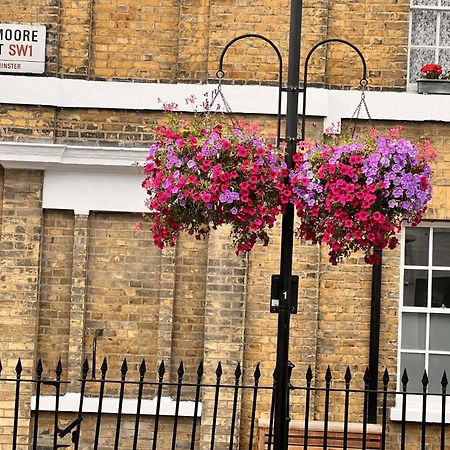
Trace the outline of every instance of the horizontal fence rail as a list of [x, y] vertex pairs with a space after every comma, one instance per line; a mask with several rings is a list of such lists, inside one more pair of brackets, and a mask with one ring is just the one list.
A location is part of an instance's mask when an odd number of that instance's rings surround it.
[[[39, 361], [32, 375], [26, 377], [19, 358], [13, 374], [5, 377], [0, 361], [0, 389], [4, 398], [0, 418], [12, 417], [11, 426], [3, 428], [3, 440], [9, 435], [11, 449], [24, 448], [23, 443], [25, 438], [32, 450], [68, 448], [101, 450], [105, 448], [135, 450], [142, 448], [169, 450], [209, 448], [216, 449], [280, 450], [273, 441], [273, 427], [275, 372], [272, 383], [260, 384], [262, 376], [259, 364], [245, 377], [239, 363], [234, 366], [227, 365], [225, 370], [219, 361], [214, 373], [206, 373], [202, 362], [187, 379], [184, 363], [180, 363], [176, 372], [171, 375], [162, 361], [152, 377], [143, 359], [132, 378], [125, 358], [118, 372], [111, 375], [106, 357], [101, 365], [99, 377], [95, 377], [95, 369], [90, 376], [88, 360], [84, 360], [80, 380], [62, 381], [63, 369], [60, 360], [50, 376], [44, 377], [43, 363]], [[289, 449], [402, 449], [450, 449], [450, 443], [446, 425], [448, 379], [445, 371], [440, 381], [440, 392], [429, 392], [428, 374], [424, 372], [421, 382], [422, 389], [416, 393], [407, 389], [410, 382], [407, 371], [403, 372], [398, 389], [392, 389], [389, 373], [385, 370], [380, 391], [369, 390], [369, 370], [357, 381], [348, 367], [343, 377], [335, 377], [329, 366], [324, 375], [314, 377], [310, 366], [303, 377], [294, 371], [291, 364]], [[378, 424], [368, 423], [369, 396], [372, 392], [377, 398]], [[421, 419], [416, 423], [410, 423], [407, 414], [412, 402], [420, 407]], [[434, 409], [439, 405], [439, 417], [432, 425], [427, 415], [431, 403]], [[398, 420], [392, 421], [389, 412], [394, 405], [400, 412]], [[66, 400], [71, 395], [78, 403], [68, 408]], [[24, 438], [23, 425], [24, 420], [29, 430]], [[415, 437], [414, 445], [409, 431], [414, 428]]]

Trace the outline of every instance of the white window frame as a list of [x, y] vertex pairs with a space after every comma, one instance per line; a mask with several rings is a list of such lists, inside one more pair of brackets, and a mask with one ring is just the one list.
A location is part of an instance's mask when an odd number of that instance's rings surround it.
[[[401, 244], [399, 302], [399, 308], [397, 364], [397, 383], [396, 388], [397, 392], [402, 391], [401, 374], [401, 358], [402, 352], [407, 353], [416, 353], [425, 355], [425, 368], [428, 374], [429, 353], [435, 354], [450, 355], [450, 351], [429, 351], [430, 329], [430, 319], [431, 313], [436, 314], [450, 314], [450, 309], [443, 310], [431, 307], [431, 282], [428, 283], [427, 302], [427, 307], [403, 306], [404, 280], [404, 269], [423, 270], [428, 270], [428, 280], [432, 279], [432, 271], [441, 270], [450, 270], [450, 267], [444, 266], [433, 267], [432, 263], [433, 235], [432, 229], [437, 228], [450, 228], [450, 222], [438, 221], [429, 221], [423, 223], [418, 227], [430, 229], [428, 253], [428, 266], [411, 266], [405, 265], [405, 244], [406, 226], [402, 225], [400, 244]], [[405, 312], [419, 312], [427, 314], [426, 341], [424, 350], [402, 349], [402, 314]], [[406, 421], [418, 422], [422, 422], [422, 411], [423, 397], [420, 395], [407, 394]], [[426, 421], [432, 423], [440, 423], [442, 419], [441, 410], [441, 404], [442, 400], [441, 396], [428, 395], [427, 398], [427, 412]], [[395, 407], [391, 408], [391, 420], [395, 421], [402, 420], [402, 394], [396, 395]], [[450, 424], [450, 398], [447, 397], [445, 422]], [[450, 385], [446, 392], [450, 393]], [[447, 374], [450, 380], [450, 370]]]
[[[416, 79], [412, 80], [410, 78], [410, 68], [411, 48], [421, 48], [434, 49], [434, 61], [429, 61], [429, 63], [439, 63], [438, 59], [439, 55], [439, 49], [444, 48], [450, 49], [450, 46], [440, 46], [440, 24], [441, 16], [438, 12], [437, 16], [436, 31], [437, 33], [435, 45], [412, 45], [412, 15], [414, 10], [431, 10], [441, 12], [450, 12], [450, 5], [446, 6], [441, 6], [441, 0], [438, 0], [438, 6], [428, 5], [413, 5], [414, 1], [410, 0], [409, 28], [408, 45], [407, 68], [407, 90], [412, 91], [417, 91]], [[444, 69], [450, 70], [450, 67], [445, 67]]]

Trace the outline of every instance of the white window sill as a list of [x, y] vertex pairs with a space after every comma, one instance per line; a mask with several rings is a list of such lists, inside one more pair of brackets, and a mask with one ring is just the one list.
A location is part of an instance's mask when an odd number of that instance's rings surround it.
[[[59, 397], [59, 412], [78, 412], [80, 397], [80, 393], [68, 393]], [[169, 397], [161, 397], [160, 416], [175, 416], [176, 401]], [[52, 412], [55, 411], [56, 400], [56, 396], [52, 395], [48, 396], [39, 396], [39, 412], [48, 411]], [[103, 397], [102, 413], [111, 414], [117, 414], [119, 402], [119, 398]], [[140, 415], [156, 415], [157, 397], [151, 400], [147, 399], [142, 399]], [[98, 413], [99, 397], [85, 397], [83, 403], [83, 413]], [[181, 401], [179, 404], [179, 411], [178, 415], [181, 417], [194, 417], [194, 412], [195, 402], [191, 401]], [[135, 415], [137, 408], [137, 399], [123, 398], [122, 414], [128, 414]], [[31, 398], [31, 410], [36, 411], [36, 395]], [[202, 405], [200, 402], [198, 408], [197, 417], [201, 417]]]
[[[406, 422], [422, 422], [422, 396], [418, 395], [407, 395], [406, 410]], [[426, 423], [441, 423], [442, 418], [441, 407], [442, 398], [439, 396], [429, 396], [427, 400]], [[390, 409], [390, 419], [393, 421], [402, 421], [402, 400], [401, 395], [397, 395], [396, 399], [396, 403], [394, 407]], [[445, 423], [450, 423], [450, 397], [447, 396], [446, 401], [446, 412]]]
[[406, 88], [406, 92], [409, 93], [413, 93], [417, 94], [418, 93], [417, 84], [418, 83], [415, 82], [411, 83], [407, 83]]

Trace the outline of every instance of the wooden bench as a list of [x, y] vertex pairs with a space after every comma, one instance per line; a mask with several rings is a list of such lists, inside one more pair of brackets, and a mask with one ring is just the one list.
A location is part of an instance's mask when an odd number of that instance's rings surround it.
[[[310, 421], [308, 429], [308, 450], [323, 450], [324, 436], [324, 423], [321, 421]], [[327, 445], [327, 449], [343, 449], [344, 427], [344, 422], [328, 422]], [[291, 420], [289, 428], [289, 450], [298, 450], [303, 449], [304, 441], [304, 421]], [[348, 423], [347, 446], [348, 449], [357, 449], [361, 450], [363, 445], [363, 424], [359, 423]], [[366, 435], [366, 449], [381, 449], [381, 426], [374, 424], [367, 424]], [[267, 450], [269, 439], [269, 421], [266, 419], [259, 419], [258, 423], [259, 433], [259, 450]], [[272, 439], [272, 450], [273, 448], [273, 437]]]

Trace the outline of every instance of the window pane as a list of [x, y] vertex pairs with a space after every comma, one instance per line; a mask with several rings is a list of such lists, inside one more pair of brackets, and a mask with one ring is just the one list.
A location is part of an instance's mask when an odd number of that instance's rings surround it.
[[430, 231], [429, 228], [421, 227], [415, 228], [407, 227], [405, 231], [405, 265], [415, 265], [426, 266], [428, 265], [429, 245], [429, 235]]
[[406, 306], [427, 307], [428, 276], [428, 272], [425, 270], [416, 270], [404, 269], [404, 282], [403, 301], [403, 305]]
[[401, 349], [408, 349], [421, 350], [425, 349], [426, 335], [426, 314], [414, 313], [402, 313], [402, 328]]
[[421, 381], [423, 374], [425, 366], [425, 356], [422, 354], [415, 354], [401, 353], [401, 368], [399, 376], [401, 378], [403, 374], [404, 369], [406, 368], [409, 380], [407, 387], [407, 392], [422, 392], [422, 385]]
[[432, 302], [431, 306], [441, 308], [450, 308], [450, 271], [433, 271], [432, 278]]
[[449, 46], [450, 44], [450, 12], [443, 12], [441, 13], [440, 34], [440, 45], [443, 46]]
[[441, 64], [443, 66], [444, 70], [448, 70], [448, 69], [450, 65], [450, 49], [446, 48], [444, 49], [440, 49], [439, 52], [439, 64]]
[[450, 267], [450, 228], [433, 228], [433, 266], [446, 266]]
[[410, 57], [409, 80], [410, 82], [414, 82], [419, 76], [419, 72], [421, 67], [425, 64], [430, 62], [434, 63], [435, 59], [435, 49], [419, 48], [410, 48]]
[[438, 4], [438, 0], [413, 0], [412, 3], [412, 5], [417, 6], [415, 5], [422, 6], [437, 6]]
[[431, 314], [430, 321], [430, 350], [441, 351], [450, 351], [450, 315], [444, 314]]
[[437, 11], [429, 10], [413, 10], [412, 13], [411, 44], [414, 45], [436, 45], [436, 33]]
[[429, 382], [430, 380], [429, 388], [429, 392], [436, 393], [441, 393], [442, 391], [440, 382], [445, 369], [447, 376], [450, 374], [450, 355], [429, 355]]

